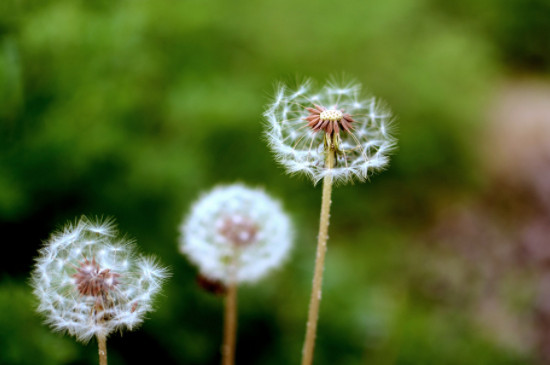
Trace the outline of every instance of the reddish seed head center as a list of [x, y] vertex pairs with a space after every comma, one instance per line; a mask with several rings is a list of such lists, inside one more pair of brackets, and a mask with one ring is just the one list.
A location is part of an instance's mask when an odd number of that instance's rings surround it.
[[344, 111], [333, 108], [326, 108], [322, 106], [314, 104], [313, 108], [309, 107], [305, 109], [311, 114], [303, 119], [308, 121], [308, 126], [312, 128], [315, 131], [324, 130], [327, 134], [339, 133], [342, 129], [347, 132], [351, 132], [353, 128], [352, 124], [354, 121], [350, 114], [345, 113]]
[[77, 273], [73, 275], [77, 289], [81, 295], [87, 296], [102, 297], [106, 296], [110, 290], [113, 290], [118, 284], [118, 280], [119, 274], [113, 272], [109, 269], [102, 269], [93, 257], [91, 263], [86, 257], [82, 263], [81, 261], [77, 269]]
[[248, 218], [240, 215], [232, 215], [234, 216], [222, 218], [219, 225], [218, 232], [230, 242], [236, 245], [246, 245], [254, 242], [257, 238], [258, 228], [255, 223]]

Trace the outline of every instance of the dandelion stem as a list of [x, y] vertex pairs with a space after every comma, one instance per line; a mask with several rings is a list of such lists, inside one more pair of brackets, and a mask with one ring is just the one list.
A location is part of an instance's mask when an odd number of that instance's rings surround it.
[[237, 326], [237, 286], [236, 282], [233, 282], [228, 285], [225, 301], [224, 330], [224, 339], [222, 351], [222, 365], [233, 365], [235, 361], [236, 334]]
[[106, 341], [106, 337], [103, 335], [99, 335], [99, 334], [96, 336], [98, 344], [99, 361], [99, 365], [107, 365], [107, 354]]
[[[302, 353], [302, 365], [310, 365], [313, 361], [313, 357], [317, 324], [319, 313], [319, 307], [321, 298], [322, 284], [322, 280], [326, 250], [327, 250], [328, 230], [330, 216], [330, 212], [332, 185], [332, 174], [330, 172], [324, 177], [323, 184], [322, 200], [317, 250], [312, 289], [309, 307], [308, 320], [306, 330], [306, 336]], [[327, 146], [327, 154], [325, 163], [325, 167], [330, 170], [334, 165], [335, 152], [332, 140]]]

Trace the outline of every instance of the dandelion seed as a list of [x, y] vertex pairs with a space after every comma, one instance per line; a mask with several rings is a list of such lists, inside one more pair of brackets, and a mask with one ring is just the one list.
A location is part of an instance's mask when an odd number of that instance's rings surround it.
[[366, 180], [372, 172], [385, 168], [389, 160], [388, 155], [396, 144], [391, 134], [391, 114], [382, 108], [374, 98], [362, 100], [360, 94], [361, 86], [355, 83], [340, 85], [333, 83], [328, 83], [319, 90], [314, 89], [311, 82], [307, 81], [298, 86], [299, 92], [293, 92], [282, 84], [278, 87], [276, 100], [263, 113], [267, 120], [267, 139], [278, 160], [289, 173], [303, 173], [311, 178], [315, 184], [323, 178], [323, 189], [317, 249], [312, 289], [302, 357], [302, 365], [312, 365], [313, 355], [321, 294], [323, 270], [328, 238], [332, 186], [334, 182], [346, 182], [353, 179]]
[[282, 263], [290, 248], [292, 235], [290, 221], [277, 202], [260, 190], [248, 188], [239, 184], [217, 187], [197, 201], [181, 226], [180, 251], [199, 267], [200, 272], [199, 283], [203, 288], [212, 292], [225, 295], [224, 336], [222, 351], [224, 365], [233, 365], [235, 356], [237, 305], [237, 283], [254, 282]]
[[202, 197], [193, 207], [190, 214], [181, 225], [180, 251], [199, 267], [201, 274], [207, 278], [227, 284], [231, 282], [252, 282], [259, 279], [272, 269], [280, 265], [290, 249], [291, 237], [290, 221], [283, 212], [278, 202], [266, 195], [263, 191], [248, 188], [240, 184], [218, 187]]
[[152, 300], [160, 290], [162, 282], [168, 275], [167, 270], [156, 263], [155, 259], [135, 255], [135, 248], [132, 242], [124, 239], [116, 238], [117, 234], [113, 221], [107, 220], [94, 222], [83, 216], [76, 224], [69, 223], [59, 232], [54, 232], [41, 250], [31, 277], [34, 293], [39, 299], [38, 311], [45, 315], [47, 323], [57, 331], [65, 331], [85, 343], [96, 335], [100, 348], [100, 362], [106, 359], [105, 338], [114, 331], [126, 329], [131, 330], [143, 321], [145, 313], [152, 310]]
[[[328, 83], [318, 90], [312, 86], [312, 82], [306, 81], [298, 86], [296, 93], [284, 85], [279, 85], [274, 102], [269, 105], [264, 114], [267, 121], [267, 139], [278, 160], [289, 173], [303, 173], [308, 176], [316, 183], [330, 173], [335, 182], [346, 182], [354, 178], [365, 180], [374, 172], [384, 168], [388, 160], [387, 156], [395, 147], [395, 140], [391, 135], [391, 113], [383, 108], [373, 97], [361, 99], [361, 85], [354, 83], [339, 85], [333, 82]], [[329, 169], [325, 166], [326, 153], [331, 147], [335, 152], [334, 166]], [[380, 163], [382, 156], [385, 163]]]

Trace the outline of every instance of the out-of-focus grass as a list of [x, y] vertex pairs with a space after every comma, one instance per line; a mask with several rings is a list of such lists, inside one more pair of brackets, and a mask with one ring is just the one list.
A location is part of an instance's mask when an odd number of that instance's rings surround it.
[[8, 279], [4, 279], [0, 288], [0, 329], [0, 340], [2, 348], [0, 352], [0, 363], [5, 364], [35, 364], [39, 362], [43, 364], [57, 364], [70, 362], [83, 357], [79, 353], [81, 346], [70, 339], [59, 335], [54, 335], [43, 325], [39, 316], [33, 311], [33, 307], [36, 303], [28, 288], [24, 283], [19, 284]]

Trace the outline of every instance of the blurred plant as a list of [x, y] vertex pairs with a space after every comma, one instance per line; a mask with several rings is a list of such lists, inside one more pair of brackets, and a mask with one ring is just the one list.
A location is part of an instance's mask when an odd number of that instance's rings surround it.
[[152, 309], [152, 299], [160, 291], [163, 280], [168, 276], [167, 270], [156, 263], [155, 258], [142, 256], [136, 257], [134, 244], [127, 239], [118, 237], [113, 221], [108, 219], [93, 221], [83, 217], [74, 224], [69, 222], [61, 231], [53, 233], [40, 252], [32, 277], [32, 285], [40, 303], [37, 310], [46, 316], [46, 322], [57, 331], [66, 331], [85, 343], [95, 336], [98, 342], [100, 365], [107, 364], [106, 337], [115, 330], [132, 329], [143, 321], [144, 314]]
[[[508, 348], [514, 349], [521, 353], [537, 352], [540, 363], [550, 363], [550, 248], [547, 241], [550, 236], [550, 136], [550, 83], [523, 79], [509, 83], [497, 95], [488, 113], [489, 121], [482, 139], [489, 141], [479, 146], [488, 183], [484, 190], [453, 206], [446, 205], [441, 212], [433, 232], [434, 240], [439, 242], [439, 246], [451, 251], [446, 254], [461, 263], [452, 271], [448, 264], [438, 269], [439, 280], [460, 298], [462, 311], [468, 303], [473, 314], [481, 325]], [[430, 246], [430, 251], [434, 252], [436, 247]], [[444, 261], [441, 256], [436, 261]]]
[[193, 207], [190, 214], [183, 222], [181, 226], [180, 250], [194, 263], [198, 266], [201, 274], [209, 280], [222, 282], [227, 288], [225, 309], [224, 328], [223, 364], [233, 364], [235, 355], [237, 303], [237, 284], [243, 282], [252, 282], [258, 280], [270, 270], [280, 265], [291, 247], [292, 235], [290, 221], [277, 202], [260, 190], [253, 190], [242, 185], [218, 186], [198, 200]]
[[304, 173], [316, 183], [324, 178], [317, 252], [302, 361], [303, 365], [312, 364], [322, 284], [322, 276], [327, 245], [332, 182], [348, 182], [355, 178], [361, 181], [366, 180], [372, 173], [385, 167], [389, 161], [388, 155], [395, 147], [395, 140], [391, 135], [391, 113], [383, 108], [375, 98], [361, 99], [361, 85], [353, 82], [343, 83], [329, 82], [319, 90], [313, 89], [310, 81], [305, 81], [294, 90], [290, 90], [284, 85], [279, 85], [274, 101], [269, 106], [264, 114], [268, 121], [266, 134], [270, 146], [279, 161], [289, 173]]

